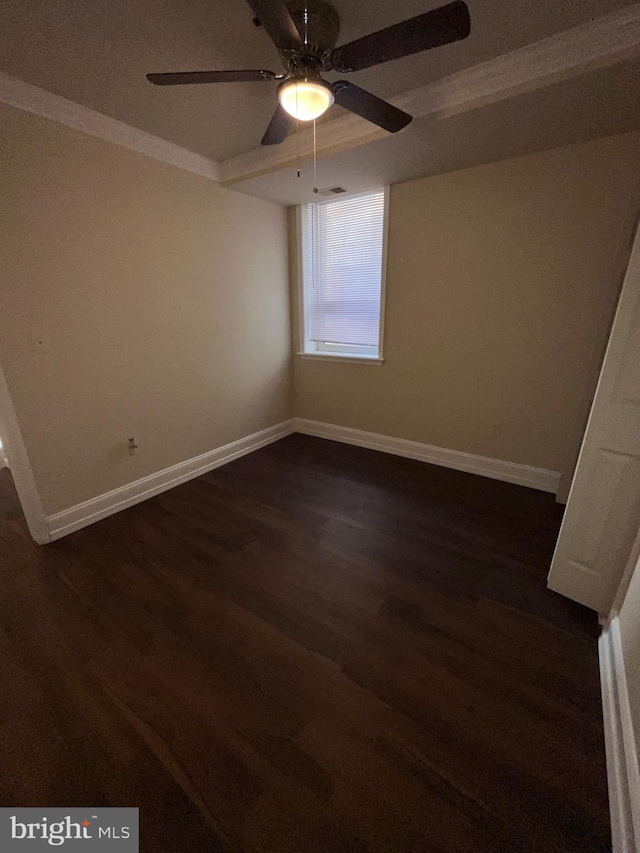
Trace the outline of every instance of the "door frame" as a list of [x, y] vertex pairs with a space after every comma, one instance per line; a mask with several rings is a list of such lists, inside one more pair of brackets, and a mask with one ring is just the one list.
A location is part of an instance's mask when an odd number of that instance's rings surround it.
[[42, 504], [17, 418], [12, 398], [1, 365], [0, 366], [0, 435], [9, 466], [31, 536], [40, 545], [51, 541], [47, 519]]

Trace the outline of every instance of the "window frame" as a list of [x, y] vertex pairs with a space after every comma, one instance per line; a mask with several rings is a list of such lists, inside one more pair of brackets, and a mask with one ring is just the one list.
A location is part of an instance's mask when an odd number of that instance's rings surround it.
[[[373, 347], [315, 342], [310, 340], [308, 334], [309, 324], [307, 290], [307, 283], [305, 279], [305, 253], [303, 219], [303, 205], [298, 205], [296, 209], [297, 296], [298, 300], [298, 327], [299, 343], [298, 356], [304, 359], [382, 365], [384, 361], [384, 337], [389, 221], [389, 185], [380, 189], [375, 189], [340, 197], [352, 199], [382, 191], [384, 195], [383, 200], [383, 229], [381, 275], [379, 338], [377, 353]], [[315, 203], [324, 204], [337, 201], [334, 197]]]

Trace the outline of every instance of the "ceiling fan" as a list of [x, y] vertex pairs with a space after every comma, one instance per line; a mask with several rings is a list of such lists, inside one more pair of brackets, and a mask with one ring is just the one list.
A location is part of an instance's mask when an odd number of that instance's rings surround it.
[[156, 85], [172, 85], [281, 80], [278, 91], [279, 105], [262, 139], [262, 145], [281, 144], [294, 127], [296, 120], [308, 121], [318, 118], [334, 103], [394, 134], [410, 123], [412, 116], [365, 90], [345, 80], [330, 83], [321, 78], [321, 72], [350, 73], [466, 38], [470, 31], [470, 16], [465, 2], [458, 0], [336, 48], [340, 26], [339, 16], [335, 6], [324, 0], [246, 0], [255, 16], [254, 24], [262, 26], [277, 48], [286, 71], [283, 75], [264, 70], [236, 70], [147, 74], [147, 80]]

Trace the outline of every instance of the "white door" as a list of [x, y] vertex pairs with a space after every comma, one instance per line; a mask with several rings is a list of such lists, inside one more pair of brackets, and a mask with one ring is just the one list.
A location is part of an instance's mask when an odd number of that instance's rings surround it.
[[635, 240], [589, 420], [583, 442], [548, 580], [549, 588], [602, 613], [609, 613], [640, 524], [640, 227]]

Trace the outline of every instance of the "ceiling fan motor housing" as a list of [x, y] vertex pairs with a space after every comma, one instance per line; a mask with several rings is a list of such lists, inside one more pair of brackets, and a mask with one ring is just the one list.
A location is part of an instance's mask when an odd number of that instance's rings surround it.
[[286, 5], [295, 24], [305, 43], [302, 50], [281, 51], [286, 69], [295, 74], [308, 69], [320, 69], [329, 67], [331, 52], [337, 44], [340, 28], [340, 22], [338, 13], [334, 6], [326, 0], [288, 0]]

